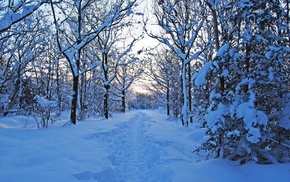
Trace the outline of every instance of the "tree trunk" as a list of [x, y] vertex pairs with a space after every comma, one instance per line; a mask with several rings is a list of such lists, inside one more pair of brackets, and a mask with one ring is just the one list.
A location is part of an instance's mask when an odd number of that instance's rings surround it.
[[[188, 64], [188, 68], [187, 72], [188, 76], [188, 102], [189, 112], [193, 111], [192, 110], [192, 96], [191, 89], [192, 91], [191, 80], [191, 66], [189, 62]], [[190, 115], [190, 123], [194, 122], [193, 121], [192, 117]]]
[[108, 106], [109, 92], [109, 85], [105, 85], [105, 91], [106, 89], [104, 96], [104, 114], [106, 119], [110, 118], [109, 117], [109, 110]]
[[62, 109], [63, 111], [62, 104], [62, 98], [61, 89], [60, 76], [59, 74], [60, 70], [59, 65], [60, 67], [58, 59], [56, 59], [57, 63], [56, 61], [56, 83], [57, 87], [56, 85], [57, 98], [57, 102], [58, 108], [57, 115], [60, 116]]
[[182, 66], [182, 91], [183, 101], [183, 105], [181, 114], [182, 126], [186, 125], [187, 127], [188, 125], [188, 104], [187, 89], [186, 82], [187, 84], [186, 75], [186, 66], [183, 61]]
[[210, 7], [212, 12], [213, 17], [214, 29], [215, 39], [216, 49], [218, 50], [220, 47], [219, 37], [218, 26], [217, 14], [215, 9], [212, 8], [214, 7]]
[[126, 105], [125, 94], [125, 90], [122, 90], [122, 112], [125, 113], [126, 111]]
[[52, 73], [53, 75], [52, 70], [52, 62], [51, 57], [50, 59], [48, 55], [49, 66], [48, 67], [48, 71], [47, 76], [48, 74], [47, 78], [46, 93], [46, 98], [49, 100], [51, 100], [51, 90], [50, 90], [52, 79]]
[[[107, 53], [103, 53], [103, 65], [102, 65], [104, 72], [104, 76], [105, 80], [104, 85], [105, 90], [104, 99], [104, 114], [106, 119], [110, 118], [109, 117], [109, 107], [108, 109], [109, 92], [110, 86], [108, 82], [109, 77], [108, 70], [108, 55]], [[104, 49], [106, 49], [107, 48], [105, 44]]]
[[169, 83], [167, 84], [166, 93], [166, 97], [167, 105], [166, 103], [167, 107], [167, 115], [170, 116], [170, 90]]
[[80, 117], [79, 115], [80, 120], [84, 120], [86, 117], [86, 102], [85, 104], [86, 98], [86, 73], [84, 73], [83, 75], [82, 73], [80, 80], [81, 80], [80, 87], [80, 94], [79, 92], [80, 98]]
[[79, 75], [75, 76], [73, 78], [73, 96], [72, 100], [71, 109], [70, 119], [73, 124], [76, 124], [77, 108], [77, 104], [78, 92], [79, 76]]

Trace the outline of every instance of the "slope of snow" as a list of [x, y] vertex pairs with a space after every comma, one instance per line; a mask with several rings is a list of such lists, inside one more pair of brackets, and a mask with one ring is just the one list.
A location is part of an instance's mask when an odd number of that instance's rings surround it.
[[40, 181], [44, 182], [59, 181], [63, 182], [84, 181], [151, 181], [184, 181], [203, 181], [207, 182], [216, 181], [290, 181], [290, 164], [260, 165], [252, 163], [241, 166], [226, 160], [219, 160], [199, 161], [197, 155], [192, 153], [195, 144], [204, 138], [204, 131], [193, 128], [181, 127], [179, 122], [170, 120], [164, 115], [162, 110], [157, 111], [139, 110], [123, 114], [116, 114], [110, 120], [96, 119], [89, 119], [75, 125], [67, 124], [63, 127], [64, 122], [59, 122], [47, 129], [35, 129], [33, 120], [25, 117], [8, 117], [0, 119], [0, 181], [14, 182], [19, 181]]

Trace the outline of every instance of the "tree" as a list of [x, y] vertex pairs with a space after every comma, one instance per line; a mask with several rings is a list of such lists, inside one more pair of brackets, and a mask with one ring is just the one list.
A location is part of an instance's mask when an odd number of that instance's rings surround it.
[[166, 101], [167, 115], [171, 115], [171, 111], [173, 111], [174, 112], [174, 116], [178, 116], [179, 112], [176, 112], [177, 111], [179, 106], [178, 102], [182, 102], [178, 96], [181, 90], [180, 87], [181, 87], [180, 82], [180, 74], [181, 66], [177, 60], [178, 58], [170, 51], [165, 49], [160, 51], [159, 51], [150, 64], [151, 67], [149, 69], [148, 75], [156, 85], [152, 85], [154, 89], [161, 91], [165, 94]]
[[[143, 73], [144, 69], [143, 70], [144, 63], [141, 62], [143, 61], [138, 59], [135, 57], [131, 56], [127, 56], [123, 59], [125, 60], [121, 62], [117, 68], [116, 83], [118, 84], [114, 87], [117, 91], [114, 95], [118, 96], [116, 97], [121, 97], [121, 103], [122, 101], [121, 107], [121, 111], [125, 113], [127, 108], [126, 104], [127, 92], [130, 87], [134, 81], [138, 80], [141, 74]], [[116, 94], [119, 93], [121, 94]]]
[[[117, 74], [117, 69], [120, 65], [123, 58], [131, 49], [136, 39], [133, 39], [131, 43], [123, 50], [122, 49], [117, 47], [112, 47], [117, 43], [120, 41], [118, 35], [119, 33], [122, 29], [122, 27], [118, 27], [118, 30], [114, 31], [115, 30], [108, 30], [109, 32], [102, 38], [99, 37], [99, 44], [101, 45], [102, 53], [102, 59], [101, 57], [102, 64], [101, 69], [102, 67], [103, 77], [100, 78], [102, 78], [105, 91], [104, 98], [104, 113], [107, 120], [109, 117], [109, 91], [111, 87], [111, 82], [116, 78]], [[123, 68], [127, 64], [122, 64]], [[134, 57], [133, 60], [135, 59]]]
[[[195, 76], [195, 83], [199, 86], [207, 85], [210, 89], [209, 106], [206, 113], [204, 126], [207, 128], [207, 132], [209, 139], [203, 144], [202, 149], [211, 150], [214, 157], [228, 158], [232, 160], [238, 160], [241, 164], [250, 161], [254, 161], [262, 163], [274, 163], [282, 160], [283, 156], [289, 155], [284, 148], [289, 148], [282, 142], [288, 140], [284, 137], [280, 138], [280, 132], [285, 131], [276, 121], [280, 121], [283, 110], [288, 99], [286, 85], [287, 75], [284, 68], [289, 52], [286, 50], [288, 46], [288, 38], [285, 33], [288, 28], [286, 21], [285, 12], [279, 1], [267, 1], [253, 0], [251, 1], [219, 1], [210, 5], [210, 11], [214, 10], [218, 12], [219, 16], [220, 47], [212, 61], [205, 64]], [[205, 79], [205, 77], [210, 78], [212, 80]]]
[[[90, 0], [78, 0], [66, 2], [61, 3], [56, 7], [51, 0], [51, 7], [54, 19], [57, 45], [59, 50], [63, 55], [68, 62], [73, 76], [73, 95], [71, 107], [71, 113], [70, 118], [72, 123], [76, 125], [77, 103], [78, 98], [79, 76], [81, 73], [81, 64], [84, 65], [82, 59], [83, 49], [90, 43], [98, 37], [102, 31], [108, 29], [112, 26], [117, 23], [132, 12], [132, 8], [137, 1], [127, 1], [123, 0], [119, 1], [109, 1], [110, 4], [105, 5], [101, 3]], [[95, 15], [90, 12], [95, 11], [100, 9], [100, 14]], [[61, 17], [57, 17], [57, 12], [61, 12]]]
[[41, 11], [38, 11], [36, 16], [31, 16], [22, 20], [21, 22], [11, 25], [10, 29], [6, 32], [1, 34], [0, 45], [1, 45], [0, 54], [3, 59], [4, 63], [2, 68], [3, 72], [3, 79], [1, 83], [1, 92], [6, 89], [7, 99], [6, 103], [3, 107], [4, 115], [7, 115], [11, 110], [15, 110], [19, 112], [24, 108], [28, 109], [31, 105], [33, 97], [30, 85], [31, 79], [31, 75], [25, 73], [30, 72], [32, 62], [43, 54], [46, 44], [43, 40], [42, 36], [47, 29], [47, 25], [45, 23], [45, 16], [43, 16]]
[[146, 30], [149, 36], [156, 39], [167, 46], [178, 56], [182, 64], [181, 79], [182, 77], [182, 85], [183, 105], [181, 115], [182, 125], [188, 125], [189, 113], [190, 115], [189, 106], [189, 102], [187, 84], [190, 79], [187, 76], [187, 71], [186, 67], [192, 60], [197, 59], [199, 54], [200, 54], [201, 50], [194, 51], [193, 46], [197, 38], [204, 21], [203, 12], [203, 6], [202, 2], [198, 1], [184, 0], [186, 1], [161, 0], [163, 1], [156, 1], [154, 5], [155, 6], [154, 13], [156, 19], [159, 26], [161, 27], [165, 34], [165, 36], [156, 35]]
[[71, 95], [71, 91], [69, 83], [69, 79], [70, 75], [65, 60], [63, 60], [54, 43], [55, 43], [51, 33], [49, 34], [47, 29], [41, 36], [43, 42], [45, 42], [45, 45], [43, 49], [43, 53], [31, 62], [29, 66], [30, 68], [29, 72], [31, 76], [31, 81], [36, 85], [33, 86], [34, 94], [44, 98], [45, 99], [51, 101], [55, 101], [58, 107], [54, 107], [57, 115], [60, 115], [62, 111], [69, 109], [67, 96]]

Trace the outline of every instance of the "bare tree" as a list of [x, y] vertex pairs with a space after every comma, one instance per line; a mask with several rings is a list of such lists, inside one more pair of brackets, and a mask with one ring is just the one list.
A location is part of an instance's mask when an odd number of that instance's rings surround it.
[[117, 74], [117, 69], [119, 65], [124, 63], [122, 61], [126, 55], [130, 52], [133, 46], [137, 39], [133, 38], [132, 39], [132, 40], [124, 44], [124, 46], [116, 45], [121, 43], [127, 39], [121, 36], [123, 32], [124, 26], [127, 24], [118, 24], [120, 25], [113, 26], [109, 28], [106, 28], [103, 32], [99, 34], [98, 38], [98, 42], [100, 46], [101, 49], [99, 58], [101, 62], [101, 66], [100, 77], [102, 79], [104, 87], [105, 92], [104, 95], [104, 110], [105, 118], [108, 119], [109, 117], [109, 93], [111, 86], [111, 82], [116, 78]]
[[[68, 62], [70, 66], [73, 77], [73, 94], [70, 119], [73, 124], [76, 124], [77, 104], [78, 97], [79, 77], [81, 73], [80, 67], [83, 60], [82, 59], [83, 49], [90, 43], [97, 38], [102, 31], [109, 28], [130, 14], [132, 8], [136, 2], [136, 0], [132, 1], [120, 0], [122, 1], [110, 1], [102, 3], [91, 0], [78, 0], [65, 2], [58, 5], [53, 5], [53, 1], [51, 0], [51, 7], [53, 14], [55, 25], [56, 37], [57, 45], [60, 51]], [[93, 12], [100, 11], [97, 15], [88, 12]], [[62, 15], [61, 17], [57, 16], [58, 11]]]
[[12, 108], [15, 110], [20, 111], [24, 107], [28, 108], [28, 106], [31, 101], [31, 93], [27, 90], [31, 89], [28, 82], [30, 82], [31, 76], [30, 74], [25, 74], [32, 69], [32, 62], [36, 59], [42, 55], [45, 50], [44, 48], [46, 45], [45, 41], [43, 41], [42, 36], [47, 29], [47, 27], [45, 24], [45, 19], [40, 10], [37, 15], [24, 19], [20, 22], [11, 26], [9, 30], [1, 34], [0, 45], [0, 54], [2, 58], [5, 63], [1, 69], [3, 74], [3, 78], [0, 83], [1, 92], [6, 89], [8, 89], [9, 97], [8, 95], [7, 103], [4, 107], [4, 115], [8, 114]]
[[151, 60], [150, 67], [147, 75], [153, 80], [152, 88], [161, 91], [166, 95], [166, 101], [167, 115], [171, 115], [171, 111], [173, 111], [174, 115], [175, 116], [179, 114], [179, 112], [178, 111], [176, 115], [176, 107], [175, 102], [179, 102], [178, 93], [181, 91], [180, 86], [180, 74], [181, 66], [179, 61], [177, 61], [178, 57], [173, 53], [169, 50], [163, 49], [153, 56], [153, 60]]
[[119, 65], [117, 69], [116, 82], [115, 88], [117, 91], [117, 92], [112, 94], [116, 95], [114, 96], [121, 97], [121, 103], [122, 101], [121, 107], [121, 111], [125, 113], [127, 108], [126, 104], [127, 92], [130, 87], [134, 81], [138, 80], [140, 76], [143, 72], [143, 61], [135, 58], [134, 56], [126, 56], [122, 62]]
[[204, 21], [203, 12], [203, 5], [202, 1], [197, 1], [187, 0], [183, 1], [167, 0], [160, 1], [155, 1], [154, 8], [154, 14], [156, 19], [159, 26], [163, 30], [162, 35], [155, 34], [149, 31], [145, 28], [148, 35], [151, 37], [156, 39], [167, 46], [170, 49], [177, 55], [182, 63], [182, 69], [181, 73], [182, 81], [182, 85], [183, 105], [181, 115], [182, 125], [188, 125], [188, 121], [190, 112], [189, 107], [189, 103], [187, 85], [189, 79], [191, 79], [187, 77], [187, 71], [186, 67], [192, 60], [197, 59], [198, 55], [200, 54], [201, 50], [194, 51], [193, 46], [198, 37], [199, 32], [202, 26]]

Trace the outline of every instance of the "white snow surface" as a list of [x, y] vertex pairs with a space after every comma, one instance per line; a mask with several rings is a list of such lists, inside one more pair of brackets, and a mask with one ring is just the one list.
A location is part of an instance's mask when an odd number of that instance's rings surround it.
[[207, 83], [207, 79], [206, 78], [208, 73], [212, 66], [212, 63], [210, 62], [206, 62], [208, 63], [205, 63], [201, 69], [200, 69], [198, 73], [194, 74], [193, 79], [195, 81], [195, 85], [198, 87], [200, 87], [205, 84]]
[[[45, 182], [71, 182], [84, 181], [88, 182], [99, 181], [106, 182], [123, 181], [140, 182], [144, 181], [159, 182], [173, 181], [180, 182], [210, 182], [223, 181], [247, 182], [290, 181], [290, 164], [259, 165], [254, 163], [249, 163], [241, 166], [228, 160], [199, 160], [198, 156], [193, 152], [194, 146], [204, 138], [204, 130], [198, 129], [192, 125], [188, 128], [180, 126], [180, 122], [174, 121], [167, 117], [164, 110], [151, 111], [147, 110], [138, 110], [122, 114], [115, 114], [109, 120], [92, 118], [85, 121], [79, 122], [75, 125], [69, 124], [64, 125], [66, 121], [59, 121], [47, 129], [36, 129], [36, 125], [33, 119], [21, 116], [0, 118], [0, 181], [15, 182], [21, 181], [30, 182], [40, 181]], [[64, 115], [63, 120], [68, 119], [68, 115]]]
[[46, 107], [44, 108], [51, 107], [55, 107], [57, 105], [56, 102], [52, 101], [48, 101], [48, 100], [38, 95], [37, 94], [34, 98], [38, 104], [42, 107]]

